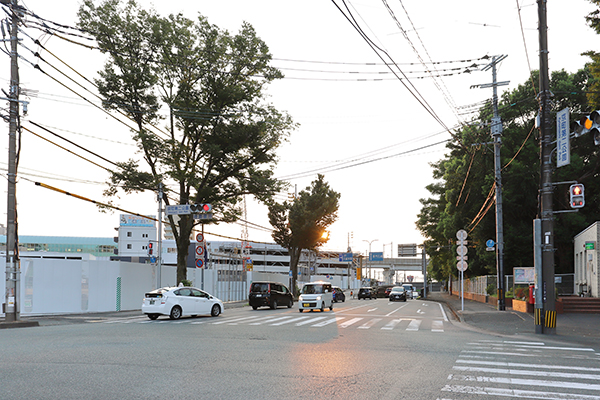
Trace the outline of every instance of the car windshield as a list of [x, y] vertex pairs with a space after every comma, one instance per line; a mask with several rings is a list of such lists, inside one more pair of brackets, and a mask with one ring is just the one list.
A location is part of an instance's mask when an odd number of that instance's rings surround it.
[[305, 285], [302, 289], [302, 294], [319, 294], [323, 293], [323, 286], [321, 285]]
[[394, 287], [392, 290], [392, 292], [403, 292], [406, 290], [402, 287]]

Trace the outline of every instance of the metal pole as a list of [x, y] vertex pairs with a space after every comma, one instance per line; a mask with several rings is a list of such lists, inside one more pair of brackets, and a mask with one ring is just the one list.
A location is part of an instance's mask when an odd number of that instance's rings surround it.
[[422, 257], [422, 267], [424, 278], [424, 284], [423, 288], [424, 288], [423, 294], [423, 298], [427, 298], [427, 273], [426, 269], [427, 265], [426, 258], [426, 246], [427, 245], [423, 244]]
[[161, 275], [162, 265], [162, 213], [163, 209], [162, 208], [163, 189], [162, 183], [159, 183], [158, 204], [159, 205], [158, 210], [158, 238], [157, 271], [157, 288], [160, 288], [162, 285]]
[[19, 79], [17, 45], [18, 24], [17, 7], [17, 0], [11, 0], [11, 7], [11, 73], [9, 93], [10, 102], [9, 123], [8, 177], [7, 200], [7, 225], [6, 248], [6, 263], [5, 320], [10, 322], [19, 320], [19, 305], [20, 265], [18, 253], [18, 237], [16, 221], [16, 190], [17, 168], [16, 158], [17, 128], [19, 113]]
[[540, 91], [539, 95], [540, 111], [540, 162], [541, 174], [539, 204], [539, 213], [541, 218], [542, 248], [542, 267], [541, 292], [543, 309], [536, 309], [536, 319], [543, 327], [543, 333], [556, 334], [556, 320], [554, 274], [554, 239], [553, 216], [553, 195], [551, 154], [552, 150], [552, 139], [550, 113], [550, 94], [548, 65], [547, 14], [547, 0], [538, 0], [539, 33], [540, 49]]

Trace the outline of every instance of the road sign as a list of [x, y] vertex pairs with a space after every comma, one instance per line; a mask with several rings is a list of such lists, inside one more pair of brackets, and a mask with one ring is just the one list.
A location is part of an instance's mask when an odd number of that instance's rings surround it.
[[464, 261], [468, 260], [468, 256], [456, 256], [456, 259], [457, 261], [466, 260]]
[[372, 252], [370, 253], [369, 254], [369, 261], [383, 261], [383, 252]]
[[197, 259], [198, 257], [202, 257], [204, 254], [204, 246], [202, 244], [198, 244], [200, 245], [197, 245], [195, 251]]
[[153, 256], [151, 257], [150, 258], [150, 262], [152, 263], [156, 263], [157, 259], [157, 257]]
[[468, 263], [465, 261], [458, 261], [457, 264], [457, 269], [462, 272], [464, 272], [468, 267]]
[[413, 257], [417, 255], [417, 244], [399, 244], [398, 247], [398, 256], [401, 257]]
[[352, 262], [353, 260], [353, 254], [351, 253], [340, 253], [339, 256], [339, 262]]
[[495, 244], [494, 240], [490, 239], [486, 241], [486, 246], [489, 247], [494, 247], [495, 245]]
[[191, 212], [190, 205], [167, 205], [165, 208], [165, 214], [168, 215], [183, 215], [190, 214]]
[[199, 242], [203, 242], [204, 240], [204, 238], [203, 233], [198, 233], [196, 236], [196, 241]]
[[462, 230], [457, 231], [456, 236], [460, 241], [463, 241], [467, 239], [468, 235], [468, 234], [464, 229], [460, 229]]
[[457, 247], [456, 251], [459, 256], [465, 256], [468, 252], [468, 248], [462, 244]]
[[195, 263], [197, 268], [203, 268], [204, 264], [204, 260], [202, 259], [197, 259]]
[[213, 219], [213, 214], [211, 213], [205, 213], [201, 214], [193, 214], [193, 218], [196, 220], [206, 220]]

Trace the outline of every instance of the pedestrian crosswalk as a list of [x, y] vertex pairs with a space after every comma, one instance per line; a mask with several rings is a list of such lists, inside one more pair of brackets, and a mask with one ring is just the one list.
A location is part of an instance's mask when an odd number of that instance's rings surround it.
[[334, 325], [341, 329], [357, 329], [362, 330], [377, 329], [385, 331], [400, 330], [411, 332], [426, 330], [440, 333], [444, 332], [444, 320], [430, 319], [379, 317], [372, 317], [349, 315], [336, 315], [332, 314], [322, 315], [303, 315], [297, 316], [290, 314], [282, 315], [278, 315], [260, 316], [261, 315], [224, 317], [213, 318], [209, 317], [201, 318], [184, 318], [176, 321], [165, 318], [150, 320], [145, 316], [139, 316], [128, 318], [116, 318], [101, 322], [108, 324], [162, 324], [221, 325], [234, 326], [238, 325], [253, 326], [268, 326], [277, 327], [286, 326], [319, 328]]
[[573, 346], [548, 345], [543, 342], [483, 340], [468, 345], [461, 353], [448, 377], [448, 382], [441, 390], [443, 394], [438, 400], [508, 397], [523, 399], [566, 400], [600, 400], [600, 354], [592, 348]]

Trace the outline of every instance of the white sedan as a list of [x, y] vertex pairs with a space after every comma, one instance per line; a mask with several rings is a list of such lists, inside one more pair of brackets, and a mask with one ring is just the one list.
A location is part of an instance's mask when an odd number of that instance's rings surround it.
[[210, 294], [194, 287], [164, 287], [152, 291], [145, 294], [142, 305], [142, 312], [147, 315], [151, 320], [155, 320], [161, 315], [167, 315], [172, 319], [178, 319], [184, 316], [210, 315], [215, 317], [221, 314], [224, 310], [223, 302]]

